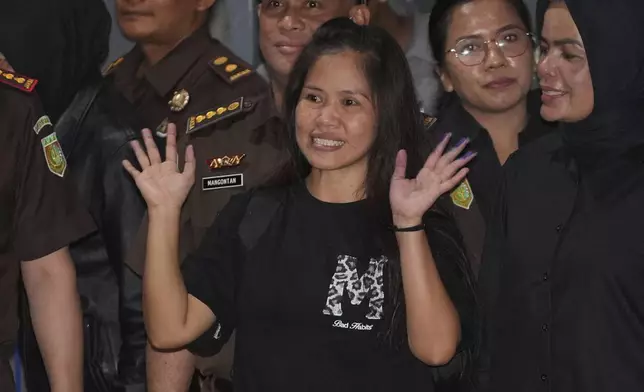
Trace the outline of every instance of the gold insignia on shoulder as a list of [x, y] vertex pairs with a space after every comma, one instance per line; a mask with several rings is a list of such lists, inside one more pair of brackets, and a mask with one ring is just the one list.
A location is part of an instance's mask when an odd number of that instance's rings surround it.
[[233, 61], [227, 57], [221, 56], [209, 62], [209, 64], [216, 74], [230, 84], [232, 84], [244, 76], [251, 74], [253, 71], [246, 65], [241, 65], [244, 63], [239, 60], [232, 59]]
[[103, 72], [102, 71], [103, 76], [109, 75], [112, 71], [118, 67], [124, 60], [124, 59], [125, 58], [121, 57], [117, 59], [105, 68]]
[[230, 81], [233, 82], [240, 78], [249, 74], [252, 72], [250, 69], [245, 69], [235, 74], [230, 77]]
[[437, 120], [437, 118], [436, 117], [432, 117], [427, 115], [423, 115], [423, 123], [426, 129], [432, 126]]
[[167, 130], [169, 122], [169, 118], [165, 118], [157, 127], [156, 129], [156, 133], [160, 138], [164, 138], [167, 137]]
[[183, 110], [187, 105], [190, 99], [190, 94], [184, 89], [178, 90], [180, 91], [175, 91], [173, 97], [168, 103], [171, 111], [175, 112], [179, 112]]
[[66, 170], [67, 164], [66, 160], [59, 142], [57, 139], [56, 133], [52, 133], [41, 140], [42, 147], [49, 170], [56, 175], [60, 177], [63, 177]]
[[213, 61], [214, 65], [219, 66], [220, 66], [228, 62], [228, 58], [224, 56], [222, 56], [217, 58]]
[[239, 166], [244, 158], [245, 158], [246, 154], [241, 154], [239, 155], [227, 156], [215, 158], [212, 159], [207, 162], [210, 169], [213, 170], [230, 167], [234, 167]]
[[38, 133], [46, 126], [53, 126], [49, 117], [45, 115], [41, 117], [40, 117], [36, 123], [33, 128], [36, 134], [40, 134]]
[[468, 180], [464, 179], [450, 194], [452, 200], [455, 205], [464, 209], [469, 210], [474, 200], [474, 196], [470, 185]]
[[0, 83], [13, 87], [25, 92], [33, 92], [34, 89], [38, 82], [38, 79], [30, 78], [26, 76], [20, 75], [14, 72], [0, 69]]
[[252, 102], [244, 102], [244, 98], [240, 97], [232, 102], [226, 107], [222, 106], [217, 109], [211, 109], [195, 115], [188, 118], [186, 129], [186, 135], [208, 126], [215, 124], [224, 119], [235, 115], [244, 111], [252, 108], [253, 106]]

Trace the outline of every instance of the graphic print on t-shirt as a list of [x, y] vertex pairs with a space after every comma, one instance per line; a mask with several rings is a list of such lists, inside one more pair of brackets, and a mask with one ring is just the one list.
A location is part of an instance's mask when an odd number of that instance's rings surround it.
[[[383, 315], [384, 293], [384, 267], [388, 260], [384, 255], [377, 259], [371, 258], [367, 269], [363, 275], [359, 275], [357, 267], [358, 261], [354, 256], [340, 255], [337, 259], [337, 266], [329, 287], [327, 300], [323, 311], [324, 315], [339, 317], [343, 315], [342, 303], [346, 289], [351, 305], [360, 305], [366, 297], [369, 297], [369, 310], [365, 317], [371, 320], [381, 320]], [[374, 326], [357, 323], [346, 323], [341, 320], [336, 320], [332, 326], [339, 328], [362, 330], [371, 330]]]

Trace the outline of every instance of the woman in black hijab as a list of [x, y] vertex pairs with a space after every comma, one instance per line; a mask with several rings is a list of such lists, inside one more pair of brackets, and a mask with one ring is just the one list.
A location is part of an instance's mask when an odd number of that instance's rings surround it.
[[508, 161], [498, 213], [486, 247], [480, 280], [488, 313], [489, 346], [492, 350], [490, 390], [497, 392], [565, 391], [602, 392], [641, 392], [644, 388], [644, 206], [644, 48], [644, 3], [640, 0], [560, 0], [539, 3], [542, 31], [539, 73], [543, 92], [541, 114], [546, 119], [560, 121], [560, 132], [546, 137], [522, 150]]

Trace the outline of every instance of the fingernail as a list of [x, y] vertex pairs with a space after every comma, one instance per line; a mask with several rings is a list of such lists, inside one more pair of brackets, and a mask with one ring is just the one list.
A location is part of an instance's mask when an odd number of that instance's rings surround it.
[[460, 139], [458, 143], [455, 146], [455, 148], [457, 148], [461, 146], [467, 142], [469, 142], [469, 138], [464, 138]]
[[444, 141], [451, 137], [452, 135], [452, 133], [446, 133], [443, 138], [442, 141]]
[[471, 151], [467, 151], [463, 156], [462, 159], [467, 159], [477, 154], [475, 151], [469, 150]]

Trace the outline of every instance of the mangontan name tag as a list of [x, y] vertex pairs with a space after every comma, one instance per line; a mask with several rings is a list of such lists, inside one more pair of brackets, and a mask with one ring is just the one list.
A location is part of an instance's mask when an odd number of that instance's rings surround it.
[[202, 190], [207, 191], [228, 188], [239, 187], [243, 187], [243, 173], [238, 173], [240, 174], [235, 174], [222, 176], [208, 177], [202, 178]]

